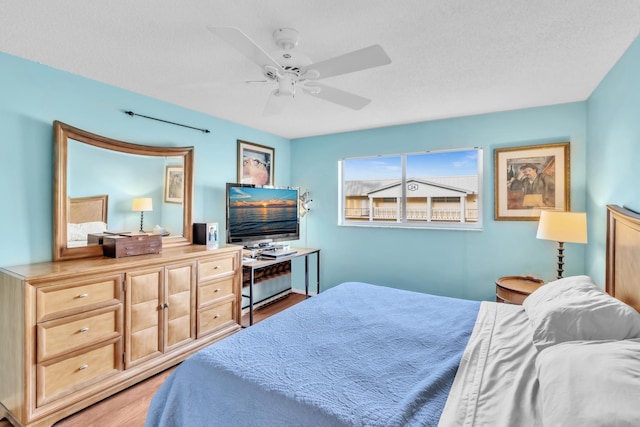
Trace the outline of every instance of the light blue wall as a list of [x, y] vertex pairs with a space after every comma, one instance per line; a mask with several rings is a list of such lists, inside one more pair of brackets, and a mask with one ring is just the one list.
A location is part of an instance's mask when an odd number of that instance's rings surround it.
[[[537, 221], [493, 221], [493, 150], [499, 148], [567, 141], [571, 141], [571, 208], [576, 211], [584, 211], [586, 142], [586, 103], [574, 103], [564, 105], [445, 120], [300, 139], [292, 141], [292, 182], [311, 191], [314, 206], [302, 225], [308, 246], [322, 248], [322, 263], [323, 287], [330, 287], [345, 281], [360, 281], [444, 295], [477, 299], [494, 299], [496, 278], [506, 275], [532, 274], [547, 279], [555, 277], [557, 245], [553, 242], [535, 239]], [[485, 228], [482, 232], [341, 227], [337, 225], [338, 211], [338, 160], [347, 157], [441, 149], [471, 147], [484, 147], [483, 215]], [[566, 244], [565, 275], [584, 273], [584, 245]]]
[[[555, 275], [555, 243], [535, 239], [535, 221], [493, 221], [493, 149], [571, 140], [571, 210], [587, 210], [589, 217], [589, 245], [567, 244], [566, 275], [587, 273], [604, 286], [605, 205], [612, 202], [640, 210], [639, 194], [634, 176], [640, 156], [640, 78], [640, 43], [637, 39], [587, 102], [445, 120], [302, 139], [291, 141], [0, 53], [0, 143], [4, 176], [0, 206], [0, 266], [51, 260], [52, 223], [52, 121], [59, 120], [99, 134], [136, 143], [162, 145], [195, 145], [196, 161], [194, 221], [224, 221], [224, 182], [236, 180], [236, 138], [275, 147], [277, 153], [276, 176], [278, 185], [298, 185], [311, 191], [314, 210], [302, 220], [302, 245], [322, 248], [321, 274], [324, 289], [350, 279], [439, 294], [479, 299], [493, 299], [495, 277], [513, 274], [533, 274], [548, 279]], [[345, 157], [476, 146], [484, 147], [484, 231], [478, 232], [352, 228], [337, 226], [337, 161]], [[211, 135], [122, 114], [125, 109], [213, 130]]]
[[640, 212], [640, 180], [639, 176], [640, 166], [640, 37], [631, 46], [594, 92], [587, 102], [588, 109], [587, 180], [586, 202], [589, 215], [590, 242], [586, 256], [586, 273], [604, 283], [606, 233], [606, 204], [623, 205]]
[[[164, 146], [195, 146], [195, 171], [194, 222], [218, 221], [224, 229], [225, 183], [237, 181], [236, 161], [237, 151], [236, 139], [240, 139], [274, 147], [277, 160], [275, 174], [278, 185], [290, 185], [290, 141], [286, 139], [103, 84], [2, 53], [0, 53], [0, 150], [2, 154], [0, 166], [4, 178], [1, 182], [0, 215], [0, 266], [6, 266], [52, 260], [53, 121], [58, 120], [90, 132], [133, 143]], [[124, 114], [125, 110], [210, 130], [210, 134]], [[111, 173], [96, 167], [95, 174]]]

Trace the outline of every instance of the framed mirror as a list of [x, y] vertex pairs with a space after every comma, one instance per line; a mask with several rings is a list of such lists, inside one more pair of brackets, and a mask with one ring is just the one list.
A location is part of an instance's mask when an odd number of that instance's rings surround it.
[[[192, 241], [192, 216], [194, 147], [162, 147], [141, 145], [116, 140], [78, 129], [58, 121], [54, 121], [54, 201], [53, 205], [54, 229], [54, 261], [103, 256], [100, 236], [106, 233], [130, 233], [145, 232], [162, 234], [163, 247], [190, 245]], [[144, 199], [144, 208], [138, 207]]]

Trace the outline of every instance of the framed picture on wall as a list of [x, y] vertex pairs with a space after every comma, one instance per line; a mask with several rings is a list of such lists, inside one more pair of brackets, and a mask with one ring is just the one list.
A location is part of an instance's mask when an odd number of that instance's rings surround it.
[[569, 165], [570, 159], [569, 142], [499, 149], [494, 150], [494, 220], [538, 220], [541, 210], [570, 211], [570, 169]]
[[242, 183], [258, 185], [274, 185], [274, 165], [275, 149], [273, 148], [240, 140], [238, 140], [238, 182]]
[[167, 166], [165, 176], [165, 194], [164, 201], [168, 203], [183, 203], [184, 174], [183, 166]]

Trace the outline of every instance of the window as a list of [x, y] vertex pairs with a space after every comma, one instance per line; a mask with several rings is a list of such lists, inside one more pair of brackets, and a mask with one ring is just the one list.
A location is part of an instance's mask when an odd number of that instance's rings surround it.
[[344, 225], [426, 228], [481, 229], [482, 223], [480, 190], [482, 186], [482, 148], [466, 149], [346, 159], [340, 161], [340, 213], [339, 224]]

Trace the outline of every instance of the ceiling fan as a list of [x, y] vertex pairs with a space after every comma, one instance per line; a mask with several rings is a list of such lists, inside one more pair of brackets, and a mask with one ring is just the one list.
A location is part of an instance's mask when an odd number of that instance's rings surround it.
[[277, 84], [277, 88], [272, 91], [265, 107], [264, 114], [276, 114], [283, 110], [287, 102], [295, 97], [298, 89], [312, 96], [355, 110], [360, 110], [370, 103], [370, 99], [323, 84], [318, 80], [388, 64], [392, 61], [380, 45], [374, 45], [322, 61], [314, 63], [304, 54], [294, 50], [299, 41], [299, 34], [295, 29], [281, 28], [274, 31], [273, 40], [280, 50], [271, 55], [258, 45], [239, 29], [232, 27], [221, 27], [210, 26], [206, 28], [259, 66], [267, 82]]

